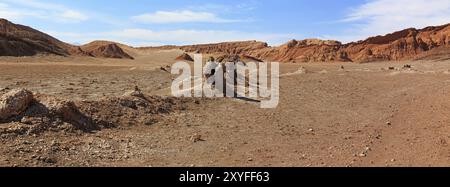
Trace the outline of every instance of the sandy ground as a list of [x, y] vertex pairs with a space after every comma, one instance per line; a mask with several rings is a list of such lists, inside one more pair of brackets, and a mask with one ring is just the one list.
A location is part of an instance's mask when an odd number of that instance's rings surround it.
[[[450, 90], [450, 61], [437, 62], [420, 62], [353, 64], [342, 63], [334, 64], [281, 64], [281, 70], [284, 75], [280, 81], [280, 103], [277, 109], [260, 109], [257, 103], [233, 99], [205, 99], [187, 104], [187, 109], [165, 115], [158, 123], [151, 125], [138, 124], [120, 125], [116, 128], [104, 129], [88, 133], [80, 133], [51, 131], [35, 135], [0, 136], [0, 166], [232, 166], [441, 166], [450, 166], [450, 114], [450, 102], [448, 94]], [[107, 96], [119, 96], [136, 85], [147, 95], [165, 94], [172, 81], [173, 76], [160, 70], [160, 66], [170, 64], [180, 51], [158, 52], [151, 51], [138, 57], [136, 61], [81, 58], [43, 57], [35, 58], [0, 58], [0, 88], [2, 94], [13, 88], [26, 88], [34, 92], [72, 100], [93, 100]], [[401, 70], [404, 63], [412, 64], [412, 69]], [[307, 73], [294, 73], [301, 67], [306, 69]], [[388, 70], [392, 66], [399, 70]]]

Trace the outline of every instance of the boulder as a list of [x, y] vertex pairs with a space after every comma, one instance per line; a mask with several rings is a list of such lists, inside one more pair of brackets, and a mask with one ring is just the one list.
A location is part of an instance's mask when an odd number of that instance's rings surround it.
[[3, 95], [0, 99], [0, 120], [4, 120], [19, 114], [23, 113], [29, 106], [33, 100], [33, 93], [25, 89], [15, 89]]

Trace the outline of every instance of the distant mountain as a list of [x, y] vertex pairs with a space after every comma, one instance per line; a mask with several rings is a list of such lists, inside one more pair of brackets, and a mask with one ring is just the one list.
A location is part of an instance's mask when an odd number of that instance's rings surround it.
[[362, 62], [404, 60], [433, 59], [450, 59], [450, 24], [420, 29], [411, 28], [389, 34], [382, 36], [371, 37], [365, 40], [344, 44], [338, 41], [313, 39], [299, 40], [292, 40], [280, 46], [272, 47], [266, 43], [257, 41], [249, 41], [227, 42], [212, 44], [208, 44], [177, 46], [147, 47], [135, 48], [114, 42], [102, 41], [97, 41], [81, 46], [72, 45], [61, 41], [35, 29], [25, 26], [12, 23], [4, 19], [0, 19], [0, 56], [32, 56], [40, 53], [67, 56], [73, 55], [78, 56], [87, 56], [105, 58], [134, 59], [128, 52], [138, 50], [157, 49], [155, 50], [180, 49], [188, 53], [198, 53], [229, 57], [236, 56], [260, 60], [286, 62]]
[[300, 40], [292, 40], [283, 45], [275, 47], [269, 47], [266, 43], [254, 41], [238, 42], [229, 42], [213, 44], [193, 45], [178, 47], [188, 52], [194, 52], [212, 54], [230, 54], [245, 55], [268, 61], [293, 62], [327, 62], [331, 61], [352, 62], [365, 62], [380, 61], [403, 60], [432, 59], [448, 59], [450, 56], [450, 24], [441, 26], [424, 28], [419, 30], [413, 28], [407, 29], [383, 36], [371, 37], [365, 40], [346, 44], [337, 41], [312, 39]]

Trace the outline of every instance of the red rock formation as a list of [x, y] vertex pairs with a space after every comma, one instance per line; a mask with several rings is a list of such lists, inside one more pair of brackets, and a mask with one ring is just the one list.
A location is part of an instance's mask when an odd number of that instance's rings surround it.
[[293, 40], [283, 45], [276, 47], [270, 47], [265, 43], [253, 41], [239, 42], [230, 42], [214, 44], [194, 45], [180, 47], [180, 49], [191, 52], [195, 52], [209, 54], [232, 54], [245, 55], [251, 57], [268, 61], [293, 62], [331, 62], [335, 61], [348, 62], [365, 62], [378, 61], [401, 60], [408, 60], [432, 58], [438, 58], [438, 56], [450, 56], [450, 24], [434, 27], [429, 27], [422, 29], [407, 29], [383, 36], [378, 36], [369, 38], [363, 41], [349, 43], [344, 45], [337, 41], [312, 39], [302, 40]]
[[367, 40], [351, 43], [345, 45], [343, 51], [348, 54], [349, 58], [356, 62], [364, 62], [380, 60], [407, 60], [416, 59], [426, 53], [431, 54], [438, 50], [447, 49], [447, 54], [450, 54], [450, 24], [436, 27], [429, 27], [419, 30], [412, 28], [396, 32], [383, 36], [379, 36], [368, 38]]

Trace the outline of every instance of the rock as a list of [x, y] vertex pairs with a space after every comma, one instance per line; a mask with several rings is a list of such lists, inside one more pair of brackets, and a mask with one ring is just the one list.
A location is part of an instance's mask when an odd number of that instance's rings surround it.
[[171, 66], [164, 66], [166, 67], [161, 66], [160, 69], [160, 70], [168, 73], [172, 72], [169, 70], [171, 70]]
[[136, 102], [135, 102], [131, 100], [121, 100], [120, 103], [121, 106], [127, 107], [133, 109], [135, 109], [136, 111], [137, 107]]
[[28, 108], [31, 103], [33, 99], [33, 93], [27, 90], [23, 89], [17, 89], [11, 91], [4, 95], [0, 98], [0, 120], [4, 120], [13, 116], [18, 115], [22, 113]]
[[307, 72], [306, 68], [302, 66], [297, 70], [297, 71], [292, 74], [306, 74]]
[[143, 93], [141, 91], [138, 86], [135, 86], [134, 90], [126, 92], [123, 96], [127, 97], [126, 96], [136, 97], [143, 98], [145, 97]]

